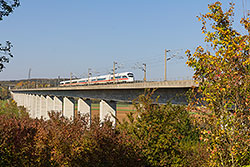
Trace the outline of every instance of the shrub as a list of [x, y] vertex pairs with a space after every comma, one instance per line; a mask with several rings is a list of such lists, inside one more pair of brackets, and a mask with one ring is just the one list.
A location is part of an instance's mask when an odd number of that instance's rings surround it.
[[196, 149], [198, 145], [198, 132], [192, 123], [191, 118], [189, 114], [186, 110], [185, 106], [177, 105], [173, 105], [169, 103], [163, 105], [158, 103], [157, 104], [157, 99], [155, 100], [151, 98], [153, 93], [149, 91], [144, 95], [139, 96], [135, 104], [137, 111], [136, 115], [132, 114], [129, 115], [129, 122], [126, 122], [120, 125], [122, 129], [126, 131], [136, 142], [138, 150], [146, 160], [149, 166], [190, 166], [192, 157], [188, 155], [197, 155]]
[[4, 115], [0, 115], [0, 166], [32, 166], [34, 163], [35, 165], [36, 157], [34, 153], [35, 151], [35, 146], [34, 148], [35, 143], [34, 138], [37, 132], [37, 125], [35, 121], [30, 119], [27, 117], [24, 119], [18, 119], [15, 117], [11, 117]]
[[0, 166], [77, 166], [112, 166], [142, 166], [143, 162], [140, 158], [139, 153], [135, 151], [134, 147], [130, 138], [120, 131], [114, 128], [109, 120], [107, 120], [101, 124], [98, 117], [93, 121], [91, 126], [89, 127], [85, 117], [80, 116], [72, 121], [60, 116], [60, 113], [51, 112], [49, 120], [45, 121], [42, 119], [36, 119], [11, 117], [4, 115], [0, 115], [0, 139], [1, 143], [0, 148]]
[[6, 100], [0, 100], [0, 115], [7, 115], [11, 117], [19, 117], [17, 118], [23, 117], [27, 117], [28, 115], [28, 114], [25, 109], [24, 107], [17, 107], [16, 102], [14, 100], [10, 99]]

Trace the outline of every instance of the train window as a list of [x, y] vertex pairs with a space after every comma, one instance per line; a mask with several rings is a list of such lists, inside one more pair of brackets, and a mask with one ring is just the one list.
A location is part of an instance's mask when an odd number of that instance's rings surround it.
[[79, 81], [80, 83], [85, 82], [87, 81], [85, 80], [81, 81]]
[[104, 78], [98, 78], [97, 80], [99, 81], [104, 80], [106, 79]]
[[91, 81], [96, 81], [96, 79], [92, 79]]
[[122, 78], [127, 78], [127, 76], [122, 76]]
[[72, 81], [72, 83], [77, 83], [77, 81]]
[[133, 73], [128, 73], [128, 75], [127, 73], [128, 77], [133, 77]]
[[114, 78], [118, 79], [122, 77], [121, 76], [117, 76]]

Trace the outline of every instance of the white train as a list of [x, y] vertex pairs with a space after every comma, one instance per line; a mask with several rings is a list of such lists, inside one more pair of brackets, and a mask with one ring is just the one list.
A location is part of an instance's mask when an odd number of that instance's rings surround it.
[[60, 86], [73, 86], [80, 85], [97, 84], [103, 84], [116, 82], [134, 82], [134, 74], [131, 72], [122, 72], [124, 73], [119, 73], [115, 74], [115, 79], [113, 78], [113, 74], [104, 75], [95, 77], [84, 78], [80, 79], [70, 80], [62, 81], [60, 82]]

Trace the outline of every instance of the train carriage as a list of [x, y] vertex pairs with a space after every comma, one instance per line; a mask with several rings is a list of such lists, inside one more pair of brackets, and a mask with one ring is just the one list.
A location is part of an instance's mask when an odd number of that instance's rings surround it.
[[124, 73], [119, 73], [115, 74], [115, 77], [111, 74], [99, 76], [87, 78], [78, 79], [72, 80], [62, 81], [60, 82], [60, 86], [74, 86], [81, 85], [104, 84], [116, 82], [116, 83], [127, 82], [134, 82], [134, 74], [131, 72], [122, 72]]

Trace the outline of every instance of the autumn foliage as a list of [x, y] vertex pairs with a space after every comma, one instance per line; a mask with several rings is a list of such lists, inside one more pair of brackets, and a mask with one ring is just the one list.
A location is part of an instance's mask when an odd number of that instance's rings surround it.
[[[179, 105], [173, 105], [170, 103], [164, 104], [159, 104], [156, 99], [152, 99], [152, 95], [155, 91], [148, 91], [143, 95], [139, 96], [135, 101], [134, 105], [135, 105], [137, 111], [135, 116], [132, 112], [129, 116], [129, 121], [124, 123], [119, 126], [119, 128], [126, 132], [134, 141], [136, 141], [138, 150], [147, 163], [148, 166], [197, 166], [204, 165], [206, 162], [206, 151], [204, 147], [199, 143], [199, 133], [196, 126], [193, 122], [193, 117], [191, 117], [185, 106]], [[200, 153], [201, 149], [204, 153]]]
[[93, 121], [91, 127], [88, 127], [84, 117], [71, 121], [60, 116], [59, 113], [51, 113], [50, 115], [51, 119], [47, 121], [30, 119], [29, 117], [18, 118], [5, 115], [0, 115], [0, 166], [79, 166], [89, 166], [87, 167], [96, 166], [142, 166], [143, 163], [138, 152], [135, 152], [133, 142], [130, 137], [112, 127], [112, 125], [108, 120], [100, 126], [100, 123], [98, 119]]
[[212, 113], [205, 118], [206, 126], [201, 129], [201, 141], [207, 143], [207, 148], [210, 153], [209, 166], [241, 166], [250, 164], [250, 121], [249, 123], [250, 117], [250, 83], [249, 85], [250, 77], [250, 23], [249, 16], [242, 18], [240, 22], [245, 30], [243, 33], [238, 32], [234, 27], [234, 4], [230, 4], [230, 8], [224, 13], [221, 2], [217, 2], [208, 6], [209, 12], [198, 17], [202, 24], [202, 33], [205, 34], [205, 42], [211, 45], [211, 49], [206, 50], [201, 46], [197, 47], [195, 53], [191, 54], [189, 50], [187, 51], [188, 59], [187, 64], [195, 69], [194, 79], [199, 82], [199, 86], [192, 104], [190, 106], [197, 110], [200, 107]]
[[[199, 164], [204, 164], [204, 159], [197, 161], [200, 158], [199, 151], [204, 149], [204, 147], [199, 147], [198, 132], [193, 125], [188, 113], [183, 106], [162, 105], [155, 103], [151, 96], [150, 92], [145, 95], [140, 96], [136, 104], [137, 108], [136, 116], [130, 115], [130, 121], [118, 124], [115, 129], [108, 119], [101, 123], [98, 118], [93, 119], [90, 127], [85, 116], [80, 116], [73, 120], [66, 119], [59, 113], [50, 112], [50, 119], [46, 121], [42, 119], [32, 119], [25, 115], [17, 117], [17, 115], [7, 113], [0, 115], [0, 166], [91, 166], [115, 166], [175, 166], [179, 164], [182, 166], [199, 166]], [[18, 107], [13, 103], [11, 103], [12, 107]]]

